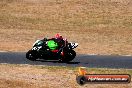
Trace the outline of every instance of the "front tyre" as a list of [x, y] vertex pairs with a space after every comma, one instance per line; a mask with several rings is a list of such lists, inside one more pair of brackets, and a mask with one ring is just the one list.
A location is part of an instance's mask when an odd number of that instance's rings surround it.
[[26, 58], [32, 61], [34, 61], [38, 58], [37, 55], [37, 51], [31, 50], [29, 50], [26, 54]]

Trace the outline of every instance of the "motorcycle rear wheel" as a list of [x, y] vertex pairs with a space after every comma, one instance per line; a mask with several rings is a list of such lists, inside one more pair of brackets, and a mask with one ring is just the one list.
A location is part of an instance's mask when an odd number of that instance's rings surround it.
[[73, 50], [68, 50], [70, 51], [64, 52], [64, 57], [61, 58], [60, 62], [64, 62], [67, 63], [71, 61], [75, 58], [76, 54], [77, 53]]

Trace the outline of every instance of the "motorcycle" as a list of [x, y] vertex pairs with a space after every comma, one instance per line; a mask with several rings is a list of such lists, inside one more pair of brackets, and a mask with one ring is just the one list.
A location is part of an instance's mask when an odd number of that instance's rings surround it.
[[76, 56], [76, 52], [74, 50], [78, 45], [78, 43], [69, 42], [66, 44], [65, 44], [58, 49], [59, 50], [54, 50], [55, 52], [52, 51], [47, 45], [47, 44], [49, 40], [47, 39], [43, 39], [41, 40], [37, 40], [33, 45], [32, 49], [29, 50], [26, 54], [26, 58], [32, 61], [37, 61], [35, 60], [41, 59], [45, 61], [52, 61], [67, 62], [65, 63], [72, 61]]

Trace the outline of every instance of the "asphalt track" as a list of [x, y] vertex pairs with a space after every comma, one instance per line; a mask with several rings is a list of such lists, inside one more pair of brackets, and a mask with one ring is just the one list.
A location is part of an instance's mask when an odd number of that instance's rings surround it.
[[30, 61], [25, 58], [25, 52], [0, 52], [0, 63], [18, 64], [23, 64], [38, 65], [56, 66], [70, 66], [75, 67], [82, 66], [86, 67], [99, 68], [119, 68], [132, 69], [132, 56], [118, 56], [102, 55], [77, 55], [75, 59], [72, 62], [68, 63], [61, 63], [55, 62], [39, 61]]

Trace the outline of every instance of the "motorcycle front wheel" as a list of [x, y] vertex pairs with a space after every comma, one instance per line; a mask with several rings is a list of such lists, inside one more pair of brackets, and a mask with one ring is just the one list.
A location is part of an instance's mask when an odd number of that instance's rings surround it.
[[35, 61], [37, 58], [37, 51], [31, 50], [29, 50], [26, 54], [26, 58], [32, 61]]

